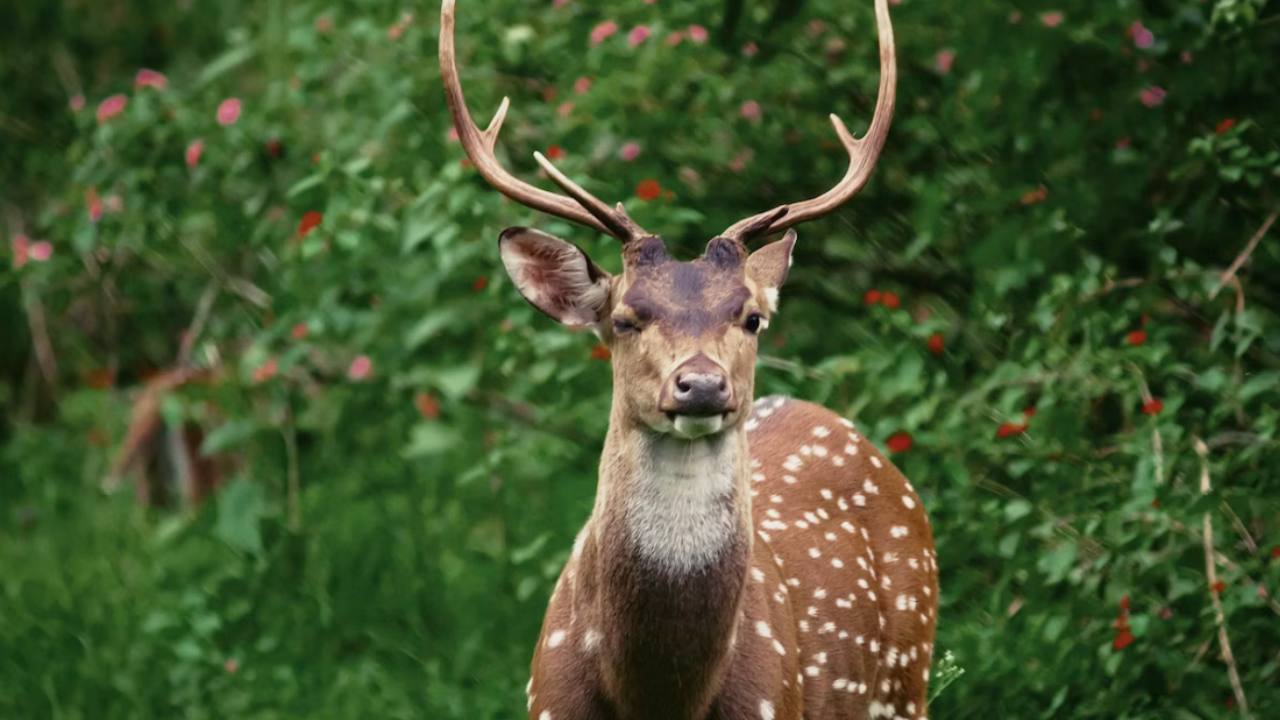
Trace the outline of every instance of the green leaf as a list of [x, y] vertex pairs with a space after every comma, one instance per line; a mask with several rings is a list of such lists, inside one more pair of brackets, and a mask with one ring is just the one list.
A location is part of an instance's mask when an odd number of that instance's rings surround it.
[[229, 50], [205, 66], [197, 77], [193, 87], [199, 88], [205, 86], [226, 73], [240, 66], [253, 57], [255, 50], [251, 45], [242, 45]]
[[457, 321], [461, 313], [458, 307], [450, 307], [429, 312], [410, 329], [405, 337], [406, 349], [415, 350], [432, 339], [440, 332]]
[[291, 186], [286, 192], [286, 197], [295, 197], [307, 191], [324, 183], [327, 178], [327, 173], [316, 173], [305, 177]]
[[401, 451], [401, 455], [407, 459], [419, 459], [438, 455], [456, 449], [462, 442], [461, 434], [453, 429], [433, 422], [419, 424], [413, 428], [410, 441], [406, 447]]
[[217, 427], [206, 435], [199, 451], [201, 455], [206, 457], [216, 455], [228, 450], [239, 447], [259, 430], [259, 425], [256, 421], [249, 419], [229, 421]]
[[259, 523], [266, 514], [266, 503], [261, 488], [254, 483], [244, 480], [230, 482], [217, 493], [217, 517], [213, 530], [214, 536], [232, 548], [240, 552], [259, 555], [263, 549]]

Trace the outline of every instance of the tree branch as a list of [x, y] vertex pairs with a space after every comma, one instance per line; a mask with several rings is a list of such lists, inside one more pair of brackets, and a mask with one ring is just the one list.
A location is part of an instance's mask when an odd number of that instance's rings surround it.
[[[1205, 550], [1207, 580], [1211, 599], [1215, 612], [1215, 619], [1218, 630], [1218, 638], [1224, 661], [1227, 665], [1229, 677], [1242, 718], [1249, 720], [1253, 717], [1249, 712], [1247, 699], [1244, 693], [1235, 659], [1230, 644], [1224, 611], [1219, 594], [1215, 587], [1217, 583], [1211, 513], [1205, 512], [1203, 524], [1203, 542]], [[1194, 445], [1201, 462], [1200, 493], [1206, 496], [1211, 490], [1208, 460], [1208, 448], [1200, 438], [1194, 438]]]
[[1210, 299], [1214, 298], [1226, 285], [1234, 279], [1235, 274], [1249, 257], [1270, 228], [1280, 215], [1280, 208], [1277, 208], [1266, 220], [1250, 240], [1245, 248], [1232, 264], [1222, 275], [1217, 285], [1210, 295]]

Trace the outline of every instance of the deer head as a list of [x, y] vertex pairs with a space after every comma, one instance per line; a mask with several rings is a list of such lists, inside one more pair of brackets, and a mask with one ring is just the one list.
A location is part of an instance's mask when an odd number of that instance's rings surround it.
[[[851, 160], [843, 180], [820, 197], [779, 207], [740, 221], [709, 241], [703, 255], [690, 263], [672, 259], [660, 237], [646, 231], [629, 218], [621, 203], [612, 209], [561, 173], [538, 152], [534, 158], [564, 194], [548, 192], [515, 178], [498, 161], [493, 150], [510, 102], [505, 98], [487, 130], [480, 130], [471, 119], [459, 79], [454, 41], [455, 0], [443, 0], [440, 61], [447, 98], [461, 143], [481, 175], [503, 193], [522, 204], [606, 233], [621, 242], [625, 269], [616, 277], [599, 268], [580, 247], [536, 230], [517, 227], [502, 232], [499, 251], [507, 271], [522, 295], [536, 308], [564, 325], [590, 327], [613, 352], [615, 419], [636, 427], [691, 439], [735, 428], [745, 421], [752, 397], [759, 334], [767, 328], [789, 269], [797, 236], [791, 226], [826, 215], [858, 193], [866, 183], [884, 145], [893, 111], [896, 80], [892, 32], [885, 0], [877, 0], [882, 72], [876, 111], [866, 137], [857, 140], [836, 115], [829, 116]], [[749, 252], [749, 241], [786, 230], [786, 237]]]

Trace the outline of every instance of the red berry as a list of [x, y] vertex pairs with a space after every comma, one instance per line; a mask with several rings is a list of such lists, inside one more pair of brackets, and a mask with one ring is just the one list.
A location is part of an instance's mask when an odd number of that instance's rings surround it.
[[874, 305], [880, 303], [882, 296], [881, 290], [873, 289], [867, 291], [864, 296], [864, 300], [867, 305]]
[[299, 225], [298, 231], [299, 235], [304, 237], [312, 230], [320, 225], [323, 220], [323, 215], [315, 211], [309, 211], [303, 215]]
[[1113, 642], [1113, 648], [1116, 650], [1122, 650], [1130, 645], [1134, 642], [1135, 638], [1129, 631], [1121, 631], [1117, 636]]
[[929, 337], [927, 345], [929, 350], [935, 354], [942, 354], [944, 350], [944, 339], [940, 333], [935, 333]]
[[999, 440], [1007, 437], [1019, 435], [1025, 432], [1028, 426], [1027, 422], [1021, 423], [1005, 422], [998, 427], [996, 435]]
[[662, 192], [662, 187], [657, 180], [647, 179], [640, 182], [636, 189], [636, 194], [639, 199], [646, 201], [651, 201], [658, 198]]
[[899, 432], [890, 436], [886, 442], [886, 446], [891, 453], [898, 453], [905, 452], [913, 446], [913, 439], [910, 434], [903, 432]]

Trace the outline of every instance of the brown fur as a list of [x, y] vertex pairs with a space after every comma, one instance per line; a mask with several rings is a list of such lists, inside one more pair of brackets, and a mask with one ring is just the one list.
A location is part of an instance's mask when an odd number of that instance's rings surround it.
[[[658, 238], [645, 238], [626, 247], [624, 274], [597, 280], [608, 283], [607, 308], [583, 309], [561, 294], [555, 303], [567, 317], [587, 317], [613, 352], [614, 402], [601, 465], [596, 506], [553, 593], [534, 660], [529, 702], [531, 720], [850, 720], [868, 717], [923, 718], [936, 615], [936, 573], [930, 529], [919, 499], [899, 471], [837, 415], [808, 403], [771, 397], [752, 404], [757, 336], [745, 328], [754, 313], [768, 321], [771, 298], [786, 277], [794, 235], [749, 255], [739, 244], [713, 239], [705, 256], [689, 264], [671, 261]], [[679, 440], [659, 400], [672, 372], [694, 357], [723, 369], [737, 400], [718, 434], [695, 440]], [[544, 299], [554, 292], [529, 280], [547, 274], [525, 266], [531, 258], [575, 257], [533, 248], [527, 257], [505, 258], [526, 297]], [[581, 287], [589, 280], [580, 266], [570, 281]], [[524, 249], [523, 235], [505, 247]], [[534, 243], [563, 242], [541, 235]]]

